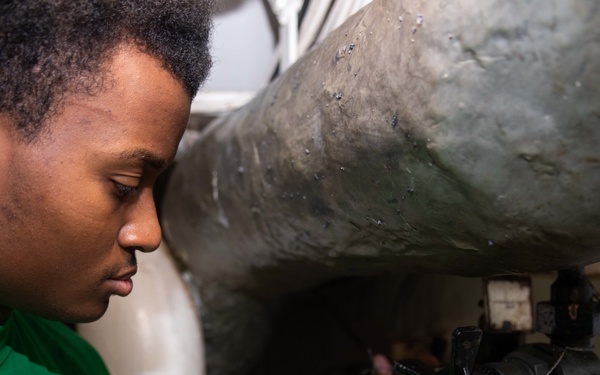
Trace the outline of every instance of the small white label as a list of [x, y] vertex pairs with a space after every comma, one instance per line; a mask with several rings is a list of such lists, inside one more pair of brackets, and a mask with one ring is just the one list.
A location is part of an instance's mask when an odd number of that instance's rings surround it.
[[521, 279], [511, 279], [511, 276], [505, 279], [499, 278], [493, 278], [488, 280], [486, 290], [487, 291], [486, 306], [489, 328], [494, 331], [530, 331], [533, 327], [533, 320], [531, 290], [530, 284]]

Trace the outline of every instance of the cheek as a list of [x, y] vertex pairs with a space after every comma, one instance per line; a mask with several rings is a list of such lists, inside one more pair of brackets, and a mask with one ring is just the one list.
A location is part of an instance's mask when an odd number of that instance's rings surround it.
[[117, 236], [121, 223], [119, 210], [115, 209], [114, 199], [90, 186], [86, 189], [80, 189], [70, 194], [49, 197], [46, 201], [48, 209], [44, 218], [51, 231], [61, 237], [71, 242], [76, 246], [83, 246], [91, 250], [99, 247], [106, 251], [108, 246], [112, 247], [116, 241]]
[[32, 175], [28, 173], [16, 173], [11, 176], [10, 181], [9, 204], [3, 206], [3, 215], [11, 218], [10, 223], [17, 245], [38, 248], [40, 252], [45, 252], [39, 247], [46, 247], [50, 254], [68, 254], [70, 251], [61, 251], [62, 247], [76, 248], [80, 252], [97, 252], [99, 247], [105, 251], [115, 243], [120, 224], [120, 215], [115, 204], [115, 200], [106, 190], [108, 186], [90, 179], [86, 182], [79, 178], [70, 178], [66, 175], [59, 179], [47, 174], [40, 173]]

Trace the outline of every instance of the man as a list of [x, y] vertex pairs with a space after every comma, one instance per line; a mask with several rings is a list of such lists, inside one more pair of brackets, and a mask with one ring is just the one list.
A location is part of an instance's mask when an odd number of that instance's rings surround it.
[[211, 2], [200, 0], [131, 0], [6, 0], [0, 4], [0, 374], [105, 374], [107, 369], [92, 348], [58, 322], [88, 322], [100, 318], [106, 312], [111, 295], [127, 296], [133, 288], [131, 277], [136, 273], [135, 253], [153, 251], [159, 244], [161, 236], [152, 196], [152, 186], [158, 175], [172, 160], [188, 118], [191, 99], [205, 78], [211, 63], [208, 48]]

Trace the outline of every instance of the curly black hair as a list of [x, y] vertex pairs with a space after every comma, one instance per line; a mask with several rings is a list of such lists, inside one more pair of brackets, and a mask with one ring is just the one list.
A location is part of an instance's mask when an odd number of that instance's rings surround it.
[[144, 52], [158, 58], [163, 64], [181, 83], [192, 99], [208, 74], [212, 62], [209, 50], [209, 40], [212, 27], [211, 16], [214, 0], [0, 0], [0, 113], [8, 114], [18, 130], [27, 139], [35, 138], [48, 118], [59, 111], [64, 94], [84, 90], [92, 94], [101, 90], [103, 77], [102, 66], [117, 46], [123, 43], [133, 43]]

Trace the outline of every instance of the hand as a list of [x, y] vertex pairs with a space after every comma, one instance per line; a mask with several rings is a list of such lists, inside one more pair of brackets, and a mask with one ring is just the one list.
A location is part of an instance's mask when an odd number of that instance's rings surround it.
[[379, 354], [375, 354], [373, 358], [373, 366], [375, 370], [375, 375], [391, 375], [393, 374], [391, 362], [383, 355]]

